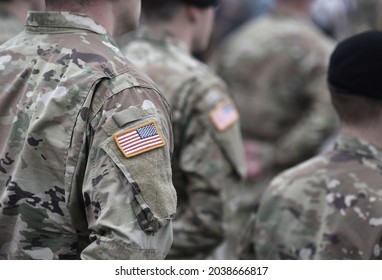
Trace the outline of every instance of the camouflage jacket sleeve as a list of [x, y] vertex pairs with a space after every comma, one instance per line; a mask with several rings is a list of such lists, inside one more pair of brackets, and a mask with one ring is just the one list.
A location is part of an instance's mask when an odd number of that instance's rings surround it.
[[[231, 106], [235, 113], [237, 113], [232, 102], [229, 97], [223, 84], [214, 82], [206, 85], [207, 78], [202, 82], [196, 78], [185, 84], [178, 95], [186, 98], [178, 102], [174, 102], [179, 106], [173, 110], [174, 118], [174, 134], [180, 138], [175, 140], [175, 144], [181, 143], [180, 147], [175, 146], [175, 159], [174, 166], [180, 169], [174, 171], [174, 183], [177, 189], [179, 197], [186, 196], [187, 204], [184, 208], [179, 201], [177, 217], [174, 222], [174, 242], [169, 255], [172, 258], [178, 258], [187, 254], [195, 256], [195, 252], [205, 252], [195, 258], [201, 258], [212, 251], [223, 239], [223, 219], [230, 206], [230, 199], [238, 189], [245, 171], [242, 141], [237, 117], [233, 118], [229, 123], [219, 128], [219, 124], [214, 122], [213, 115], [226, 105]], [[199, 93], [197, 98], [193, 98], [195, 91]]]
[[[264, 194], [258, 214], [255, 229], [254, 242], [258, 259], [380, 259], [382, 239], [380, 218], [381, 206], [378, 195], [373, 188], [378, 185], [376, 178], [380, 179], [380, 175], [370, 168], [361, 168], [354, 155], [347, 156], [341, 155], [336, 158], [338, 164], [342, 164], [347, 161], [341, 172], [332, 173], [333, 165], [328, 165], [329, 161], [328, 157], [318, 157], [305, 164], [286, 172], [275, 178]], [[357, 167], [356, 172], [346, 172], [347, 168]], [[339, 174], [342, 178], [336, 178], [333, 174]]]
[[[147, 89], [143, 87], [133, 87], [126, 89], [118, 87], [109, 87], [112, 81], [106, 80], [97, 85], [97, 90], [91, 101], [88, 132], [84, 142], [87, 147], [88, 159], [84, 172], [84, 181], [81, 187], [83, 196], [90, 241], [81, 253], [81, 259], [164, 259], [171, 245], [172, 239], [171, 219], [175, 216], [176, 206], [176, 194], [172, 184], [171, 176], [170, 155], [173, 143], [171, 126], [168, 105], [153, 88]], [[155, 142], [148, 141], [145, 137], [155, 137]]]

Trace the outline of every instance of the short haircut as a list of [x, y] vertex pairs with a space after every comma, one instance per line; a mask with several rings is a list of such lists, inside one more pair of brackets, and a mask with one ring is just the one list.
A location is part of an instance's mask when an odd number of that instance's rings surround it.
[[142, 13], [144, 17], [144, 18], [148, 19], [167, 21], [172, 20], [181, 7], [184, 5], [181, 1], [177, 0], [142, 0]]
[[337, 112], [341, 122], [346, 125], [355, 126], [369, 126], [375, 124], [379, 119], [382, 114], [382, 100], [360, 95], [346, 93], [345, 91], [334, 87], [329, 85], [329, 89], [331, 94], [331, 98], [333, 106]]

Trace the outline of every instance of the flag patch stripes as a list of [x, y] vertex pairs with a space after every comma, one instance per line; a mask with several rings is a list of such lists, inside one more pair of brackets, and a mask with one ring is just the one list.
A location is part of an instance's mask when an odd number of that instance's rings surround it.
[[127, 159], [128, 158], [135, 156], [151, 150], [164, 146], [165, 142], [160, 131], [156, 122], [154, 120], [150, 122], [146, 123], [128, 130], [113, 135], [113, 138], [118, 147]]
[[210, 118], [213, 123], [215, 126], [219, 131], [223, 131], [225, 130], [233, 124], [239, 119], [239, 115], [235, 107], [230, 100], [226, 100], [217, 105], [214, 110], [210, 113]]

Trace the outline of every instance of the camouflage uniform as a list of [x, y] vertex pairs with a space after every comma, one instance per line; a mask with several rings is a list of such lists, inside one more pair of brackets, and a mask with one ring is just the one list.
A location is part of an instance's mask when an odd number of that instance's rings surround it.
[[[169, 254], [169, 258], [201, 259], [206, 257], [222, 241], [223, 200], [225, 210], [233, 205], [227, 199], [234, 195], [245, 171], [245, 165], [236, 109], [231, 101], [224, 84], [204, 65], [192, 58], [188, 53], [184, 45], [169, 34], [154, 33], [146, 26], [136, 34], [135, 38], [126, 48], [122, 49], [126, 56], [143, 69], [158, 85], [166, 95], [173, 113], [173, 124], [175, 144], [173, 161], [174, 185], [178, 194], [178, 204], [177, 217], [174, 221], [174, 242]], [[226, 108], [230, 109], [226, 116], [229, 121], [225, 124], [215, 120], [215, 113], [223, 112], [221, 108]]]
[[[268, 15], [263, 16], [248, 23], [231, 36], [215, 59], [218, 74], [227, 82], [241, 115], [241, 126], [244, 139], [254, 141], [259, 145], [260, 157], [264, 168], [260, 176], [247, 182], [247, 190], [236, 204], [241, 205], [243, 213], [237, 216], [245, 215], [257, 207], [259, 197], [271, 178], [281, 171], [314, 155], [319, 151], [323, 143], [333, 132], [336, 126], [336, 118], [333, 110], [329, 102], [329, 95], [326, 88], [326, 70], [328, 59], [334, 44], [320, 33], [309, 21], [298, 15], [276, 11]], [[244, 241], [239, 239], [236, 247], [246, 246]], [[243, 222], [248, 221], [248, 217], [244, 217]]]
[[0, 5], [0, 44], [15, 36], [23, 30], [23, 24], [19, 21], [17, 17], [12, 14], [2, 7], [1, 3]]
[[261, 259], [382, 259], [382, 194], [380, 188], [380, 183], [382, 179], [382, 150], [361, 139], [340, 136], [333, 151], [317, 157], [287, 171], [274, 179], [264, 195], [257, 218], [255, 240], [257, 256]]
[[[150, 79], [126, 60], [104, 28], [85, 16], [72, 13], [32, 13], [28, 15], [25, 32], [0, 47], [0, 198], [0, 258], [25, 259], [75, 259], [163, 259], [169, 250], [172, 240], [171, 220], [174, 216], [176, 208], [176, 194], [171, 179], [170, 153], [173, 146], [169, 107]], [[154, 137], [157, 141], [150, 145], [146, 137]], [[146, 145], [146, 149], [139, 148], [136, 144]], [[125, 146], [122, 137], [126, 139]]]

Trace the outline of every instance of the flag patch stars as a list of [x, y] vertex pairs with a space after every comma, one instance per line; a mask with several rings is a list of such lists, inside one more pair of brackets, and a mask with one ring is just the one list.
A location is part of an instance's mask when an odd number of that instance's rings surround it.
[[218, 104], [213, 110], [210, 114], [210, 118], [214, 125], [219, 131], [223, 131], [230, 127], [233, 124], [239, 119], [239, 115], [235, 107], [229, 99]]
[[127, 158], [129, 158], [143, 153], [163, 146], [166, 144], [156, 122], [152, 121], [133, 128], [113, 135], [113, 138], [118, 147], [125, 156]]

